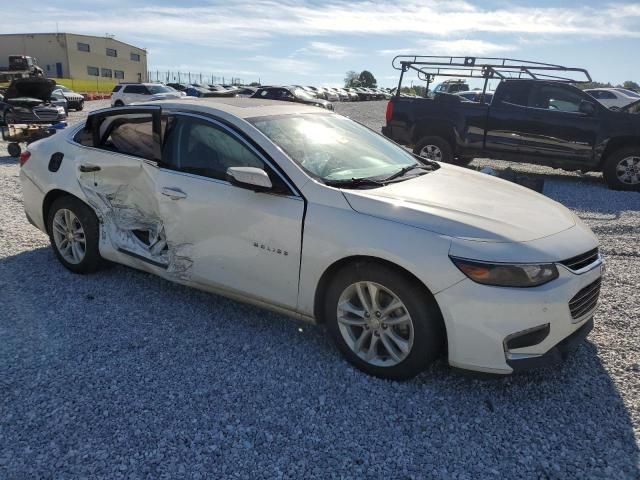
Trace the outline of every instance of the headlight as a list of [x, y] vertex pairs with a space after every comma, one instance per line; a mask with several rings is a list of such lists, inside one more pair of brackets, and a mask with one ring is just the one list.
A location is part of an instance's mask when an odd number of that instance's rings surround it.
[[477, 261], [454, 257], [450, 257], [454, 264], [469, 278], [478, 283], [488, 285], [506, 287], [534, 287], [550, 282], [558, 277], [558, 271], [554, 264], [496, 264]]
[[63, 114], [65, 113], [65, 109], [61, 106], [58, 106], [56, 107], [59, 114]]

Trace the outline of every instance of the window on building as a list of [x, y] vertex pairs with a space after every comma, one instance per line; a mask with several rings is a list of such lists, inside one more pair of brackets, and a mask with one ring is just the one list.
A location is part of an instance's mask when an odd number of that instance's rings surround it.
[[101, 70], [101, 76], [103, 77], [112, 78], [112, 71], [111, 69], [103, 68]]
[[99, 76], [100, 72], [98, 67], [87, 66], [87, 71], [88, 75], [93, 76]]
[[117, 79], [124, 79], [124, 71], [116, 70], [114, 70], [114, 77]]
[[106, 55], [112, 57], [117, 57], [117, 50], [115, 49], [110, 48], [106, 48]]
[[136, 53], [131, 53], [130, 57], [132, 61], [140, 62], [140, 55]]
[[90, 45], [85, 43], [78, 42], [77, 45], [78, 50], [81, 51], [86, 52], [90, 52]]

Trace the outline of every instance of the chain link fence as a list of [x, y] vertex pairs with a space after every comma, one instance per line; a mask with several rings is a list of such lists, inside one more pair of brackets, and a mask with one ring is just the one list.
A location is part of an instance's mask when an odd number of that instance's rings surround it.
[[246, 85], [252, 83], [259, 83], [259, 80], [242, 78], [233, 76], [219, 76], [198, 72], [163, 71], [156, 70], [148, 72], [148, 78], [150, 82], [175, 83], [188, 84], [195, 83], [203, 85], [216, 84]]

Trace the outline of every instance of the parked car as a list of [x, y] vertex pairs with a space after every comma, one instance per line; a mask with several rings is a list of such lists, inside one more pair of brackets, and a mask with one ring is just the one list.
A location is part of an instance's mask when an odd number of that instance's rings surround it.
[[174, 89], [178, 91], [185, 92], [188, 87], [188, 85], [179, 83], [167, 83], [166, 86]]
[[[459, 96], [464, 99], [473, 102], [480, 102], [482, 98], [482, 90], [474, 90], [472, 91], [468, 91], [456, 93], [455, 95]], [[488, 104], [492, 102], [493, 96], [493, 92], [486, 92], [484, 95], [484, 102]]]
[[382, 131], [386, 136], [412, 148], [415, 154], [447, 162], [467, 163], [476, 156], [527, 163], [532, 162], [566, 170], [602, 171], [604, 179], [610, 188], [622, 190], [640, 190], [640, 115], [623, 110], [618, 112], [607, 109], [588, 94], [570, 84], [539, 80], [505, 80], [500, 83], [495, 91], [491, 105], [463, 102], [456, 95], [440, 94], [433, 99], [392, 97], [387, 107], [386, 124]]
[[[91, 113], [85, 122], [32, 145], [22, 157], [20, 174], [26, 214], [30, 222], [49, 236], [55, 256], [70, 272], [94, 272], [107, 260], [156, 274], [170, 281], [226, 295], [303, 319], [326, 324], [340, 351], [359, 369], [381, 377], [399, 379], [414, 377], [445, 351], [451, 366], [494, 374], [505, 374], [558, 361], [591, 331], [603, 266], [596, 237], [576, 215], [558, 203], [521, 186], [480, 173], [419, 158], [349, 118], [303, 105], [275, 103], [261, 104], [249, 99], [228, 99], [223, 102], [150, 102], [135, 109], [115, 108]], [[62, 160], [51, 165], [53, 153], [61, 153]]]
[[49, 124], [61, 122], [67, 118], [65, 98], [51, 98], [56, 86], [55, 80], [39, 77], [28, 77], [13, 80], [7, 89], [0, 104], [0, 117], [4, 125], [15, 124]]
[[175, 90], [164, 85], [156, 83], [124, 83], [114, 86], [111, 96], [111, 106], [122, 106], [137, 102], [175, 98], [180, 98], [182, 95]]
[[332, 101], [349, 101], [349, 96], [346, 92], [342, 93], [339, 89], [332, 87], [324, 87], [325, 89], [328, 93], [330, 97], [329, 100]]
[[275, 100], [294, 102], [320, 107], [330, 110], [334, 110], [334, 107], [332, 103], [326, 100], [310, 96], [305, 90], [291, 86], [282, 86], [278, 87], [262, 87], [257, 90], [251, 98], [257, 98]]
[[78, 111], [83, 110], [85, 100], [83, 95], [75, 92], [67, 87], [63, 85], [57, 84], [55, 88], [61, 90], [63, 94], [67, 101], [68, 109], [72, 109]]
[[347, 88], [340, 88], [337, 90], [347, 97], [347, 101], [357, 101], [358, 97], [357, 93], [349, 91]]
[[50, 98], [50, 103], [57, 107], [62, 107], [66, 115], [68, 116], [69, 106], [68, 102], [61, 89], [55, 88], [52, 92]]
[[309, 90], [318, 98], [327, 100], [327, 96], [325, 91], [322, 88], [318, 87], [311, 86], [307, 86], [304, 90]]
[[434, 95], [438, 93], [457, 93], [471, 90], [465, 80], [448, 80], [441, 83], [434, 87], [433, 92]]
[[238, 89], [235, 95], [237, 97], [245, 97], [247, 98], [253, 96], [258, 89], [258, 87], [253, 87], [247, 86], [249, 87], [238, 87]]
[[640, 99], [640, 94], [628, 89], [620, 88], [598, 88], [594, 89], [589, 89], [583, 90], [608, 108], [622, 108]]

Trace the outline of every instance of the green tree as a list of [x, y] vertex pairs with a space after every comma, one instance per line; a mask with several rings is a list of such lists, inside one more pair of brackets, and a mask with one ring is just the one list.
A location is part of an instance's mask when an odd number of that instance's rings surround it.
[[377, 87], [377, 82], [375, 78], [372, 73], [366, 70], [365, 70], [360, 73], [359, 77], [360, 85], [364, 87], [370, 88], [374, 88]]
[[357, 86], [359, 86], [359, 76], [357, 72], [353, 71], [348, 71], [345, 75], [344, 84], [345, 82], [345, 87], [349, 88]]
[[637, 82], [628, 80], [623, 83], [622, 86], [624, 88], [632, 90], [640, 90], [640, 86]]

